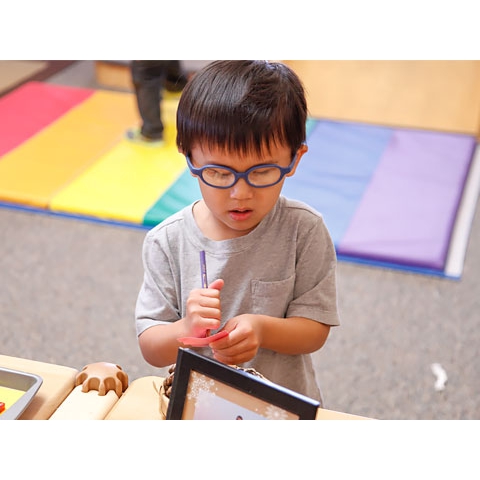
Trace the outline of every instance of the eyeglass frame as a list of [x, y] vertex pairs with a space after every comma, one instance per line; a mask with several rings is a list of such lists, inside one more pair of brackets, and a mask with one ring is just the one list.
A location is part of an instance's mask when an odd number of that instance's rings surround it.
[[[192, 163], [189, 154], [185, 155], [188, 167], [191, 173], [197, 176], [207, 185], [213, 188], [225, 189], [232, 188], [242, 177], [247, 184], [254, 188], [265, 188], [273, 186], [281, 182], [284, 177], [293, 170], [298, 155], [298, 151], [293, 157], [292, 161], [288, 167], [282, 167], [276, 164], [263, 164], [254, 166], [243, 172], [239, 172], [227, 166], [215, 164], [208, 164], [200, 168], [195, 168]], [[248, 176], [251, 172], [257, 169], [270, 168], [274, 167], [280, 170], [280, 177], [276, 182], [266, 185], [254, 185], [249, 181]], [[212, 168], [216, 169], [220, 168], [231, 172], [234, 176], [234, 182], [228, 186], [219, 186], [208, 183], [203, 177], [203, 171], [208, 168]]]

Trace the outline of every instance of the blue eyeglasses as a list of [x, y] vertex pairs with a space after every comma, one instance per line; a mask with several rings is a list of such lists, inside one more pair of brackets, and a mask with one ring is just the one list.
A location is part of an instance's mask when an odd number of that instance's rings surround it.
[[186, 160], [191, 173], [198, 176], [205, 184], [215, 188], [225, 189], [230, 188], [237, 183], [239, 179], [243, 178], [250, 186], [257, 188], [263, 188], [272, 186], [280, 182], [286, 174], [290, 173], [294, 167], [297, 156], [296, 154], [288, 167], [281, 167], [275, 164], [263, 164], [252, 167], [244, 172], [238, 172], [228, 167], [219, 165], [206, 165], [198, 169], [193, 166], [187, 154]]

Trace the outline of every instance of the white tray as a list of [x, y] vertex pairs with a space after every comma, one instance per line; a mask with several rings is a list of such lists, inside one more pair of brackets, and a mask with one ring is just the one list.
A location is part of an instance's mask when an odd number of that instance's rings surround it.
[[4, 368], [0, 368], [0, 386], [19, 390], [25, 392], [18, 400], [0, 415], [0, 420], [11, 420], [16, 419], [20, 416], [30, 403], [43, 382], [43, 380], [40, 376], [33, 374]]

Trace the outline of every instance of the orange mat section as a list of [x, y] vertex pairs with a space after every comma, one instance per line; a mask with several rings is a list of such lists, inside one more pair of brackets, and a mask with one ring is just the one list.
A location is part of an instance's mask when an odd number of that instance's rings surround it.
[[43, 208], [47, 208], [50, 200], [56, 193], [79, 175], [122, 138], [126, 129], [138, 121], [134, 94], [103, 91], [97, 91], [85, 101], [65, 114], [47, 128], [42, 130], [28, 141], [2, 157], [0, 164], [0, 200]]
[[162, 119], [164, 123], [164, 144], [160, 146], [141, 145], [122, 139], [97, 158], [96, 162], [87, 169], [51, 199], [49, 206], [52, 211], [63, 212], [141, 225], [145, 214], [149, 209], [175, 182], [185, 169], [185, 160], [176, 147], [176, 136], [175, 119], [178, 97], [174, 98], [164, 98], [162, 104]]

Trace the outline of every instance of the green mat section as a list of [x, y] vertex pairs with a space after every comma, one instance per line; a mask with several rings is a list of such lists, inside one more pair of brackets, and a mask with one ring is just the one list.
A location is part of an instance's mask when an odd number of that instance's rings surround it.
[[188, 205], [201, 198], [200, 190], [197, 179], [191, 176], [190, 172], [187, 168], [178, 179], [159, 199], [147, 212], [144, 217], [143, 224], [147, 226], [152, 226], [156, 225], [165, 219]]

